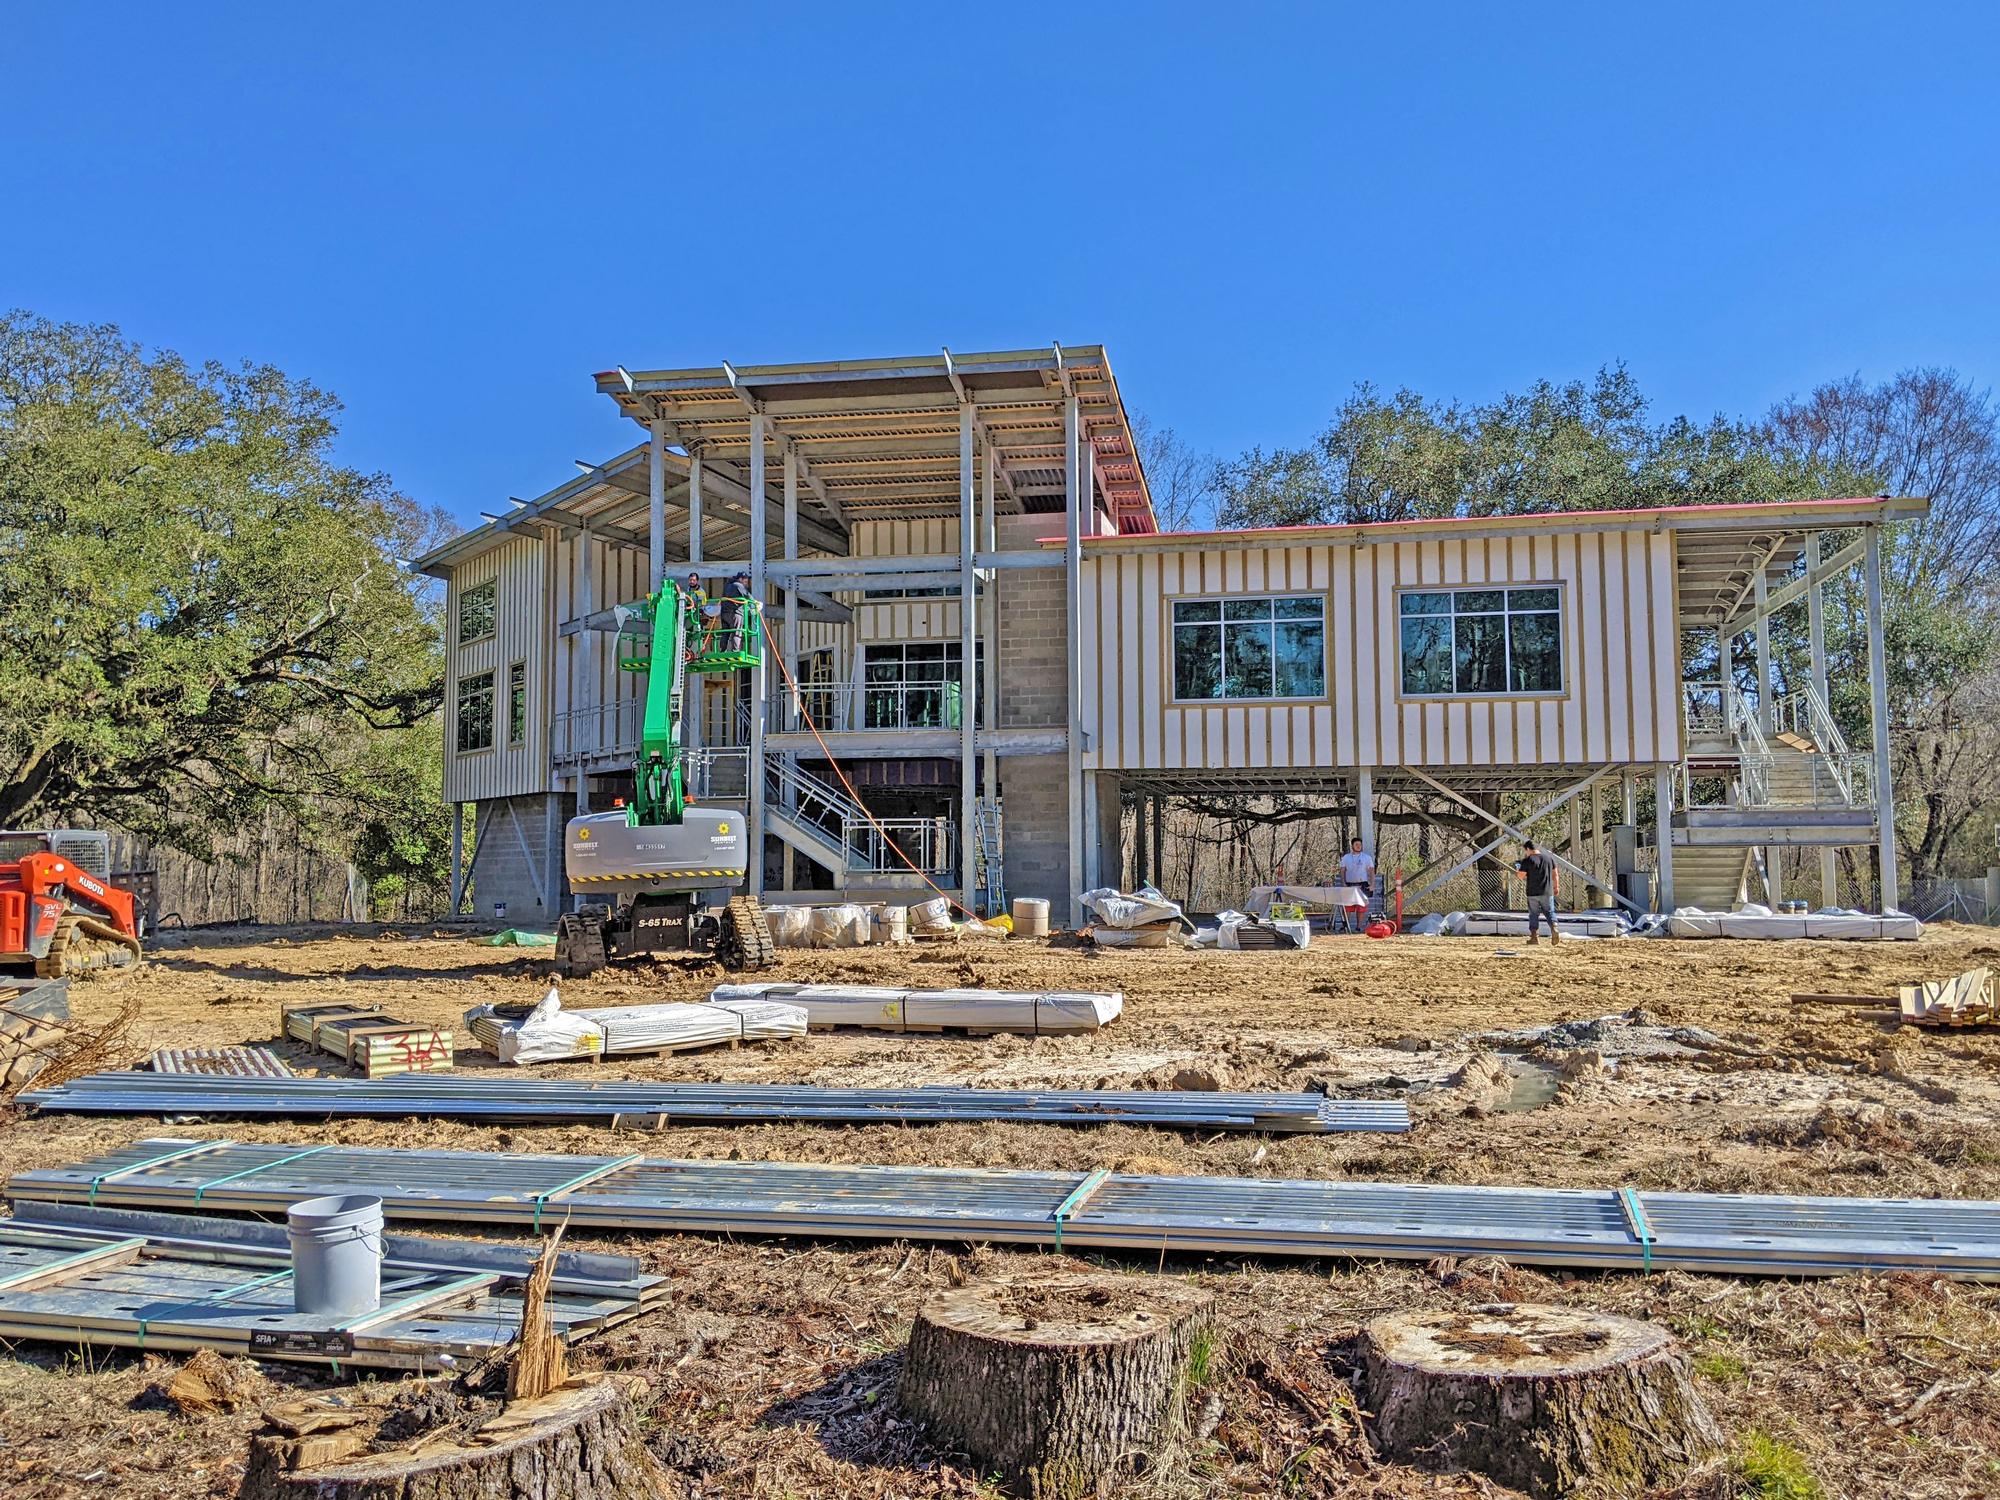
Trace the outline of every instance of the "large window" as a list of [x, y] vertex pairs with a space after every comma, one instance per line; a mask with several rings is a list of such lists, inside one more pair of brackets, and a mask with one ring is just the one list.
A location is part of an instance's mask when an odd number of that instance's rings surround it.
[[461, 645], [493, 635], [495, 629], [497, 598], [497, 584], [490, 582], [463, 591], [460, 595], [457, 632], [457, 642]]
[[1173, 603], [1173, 662], [1174, 696], [1177, 700], [1290, 699], [1326, 696], [1325, 606], [1322, 595], [1183, 601]]
[[493, 747], [495, 727], [495, 679], [492, 670], [461, 678], [458, 684], [456, 710], [456, 748], [461, 753], [486, 750]]
[[962, 724], [963, 688], [960, 645], [956, 642], [911, 642], [865, 647], [863, 662], [863, 728], [957, 728]]
[[1560, 589], [1548, 587], [1484, 588], [1405, 592], [1399, 597], [1402, 693], [1412, 696], [1469, 695], [1548, 695], [1563, 691]]
[[508, 685], [508, 743], [511, 749], [525, 746], [527, 723], [527, 693], [524, 662], [515, 662], [509, 666]]

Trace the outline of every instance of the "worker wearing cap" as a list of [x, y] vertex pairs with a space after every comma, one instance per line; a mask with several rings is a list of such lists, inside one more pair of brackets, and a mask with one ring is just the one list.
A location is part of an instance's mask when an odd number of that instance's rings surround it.
[[747, 607], [752, 587], [748, 572], [739, 572], [730, 581], [727, 592], [721, 600], [721, 624], [725, 635], [726, 649], [735, 653], [748, 649], [746, 625]]
[[1365, 850], [1363, 840], [1357, 837], [1352, 840], [1350, 850], [1340, 861], [1341, 885], [1339, 904], [1350, 930], [1358, 934], [1363, 930], [1371, 898], [1376, 869], [1373, 859]]
[[1523, 856], [1513, 867], [1525, 883], [1530, 946], [1539, 944], [1538, 922], [1546, 919], [1552, 944], [1561, 941], [1556, 922], [1554, 904], [1558, 889], [1558, 871], [1554, 857], [1539, 850], [1531, 840], [1523, 840]]

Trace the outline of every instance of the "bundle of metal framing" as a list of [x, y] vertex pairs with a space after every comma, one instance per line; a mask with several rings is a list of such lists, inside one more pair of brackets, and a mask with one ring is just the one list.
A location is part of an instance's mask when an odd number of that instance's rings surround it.
[[[0, 1338], [165, 1350], [212, 1348], [225, 1353], [322, 1364], [434, 1370], [488, 1355], [506, 1345], [520, 1326], [520, 1288], [539, 1248], [386, 1235], [381, 1304], [374, 1312], [341, 1320], [295, 1312], [286, 1231], [282, 1225], [62, 1204], [18, 1204], [15, 1218], [0, 1221]], [[635, 1317], [668, 1295], [664, 1278], [642, 1275], [636, 1258], [566, 1253], [558, 1254], [548, 1305], [555, 1333], [570, 1342]]]
[[453, 1067], [454, 1043], [452, 1032], [394, 1019], [375, 1007], [360, 1008], [343, 1004], [304, 1004], [281, 1006], [281, 1034], [333, 1054], [371, 1078], [407, 1073], [437, 1071]]
[[1336, 1100], [1314, 1093], [1257, 1093], [1084, 1090], [1008, 1090], [939, 1086], [910, 1089], [858, 1089], [761, 1084], [679, 1084], [642, 1081], [581, 1081], [461, 1074], [370, 1081], [339, 1079], [194, 1078], [131, 1072], [96, 1073], [23, 1096], [23, 1102], [45, 1110], [70, 1113], [309, 1118], [413, 1117], [538, 1122], [594, 1122], [651, 1126], [775, 1121], [902, 1124], [986, 1120], [1087, 1125], [1116, 1122], [1177, 1128], [1295, 1133], [1400, 1132], [1409, 1130], [1408, 1106], [1400, 1100]]
[[571, 1009], [558, 1005], [508, 1011], [485, 1005], [467, 1011], [464, 1018], [469, 1031], [485, 1050], [505, 1062], [520, 1063], [598, 1058], [602, 1056], [675, 1052], [742, 1042], [778, 1040], [805, 1036], [808, 1024], [805, 1012], [796, 1006], [752, 1000], [718, 1004], [660, 1003], [619, 1007]]
[[1122, 1010], [1123, 994], [1045, 991], [1025, 992], [977, 989], [915, 989], [829, 984], [760, 982], [720, 986], [709, 996], [713, 1002], [765, 999], [805, 1008], [813, 1029], [852, 1026], [908, 1032], [936, 1032], [948, 1029], [979, 1033], [1055, 1034], [1094, 1031], [1116, 1019]]
[[1137, 1252], [1415, 1259], [1490, 1254], [1523, 1264], [1606, 1270], [1676, 1269], [1737, 1275], [1816, 1275], [1904, 1269], [2000, 1281], [2000, 1202], [1889, 1200], [1190, 1177], [1024, 1171], [478, 1153], [151, 1139], [73, 1167], [17, 1173], [7, 1186], [16, 1201], [64, 1201], [275, 1213], [297, 1199], [338, 1191], [380, 1195], [392, 1217], [544, 1228], [564, 1219], [577, 1229], [996, 1242]]

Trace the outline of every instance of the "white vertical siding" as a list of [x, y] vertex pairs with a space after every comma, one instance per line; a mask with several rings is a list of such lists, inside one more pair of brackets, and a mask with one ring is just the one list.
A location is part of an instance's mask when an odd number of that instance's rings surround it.
[[[1432, 766], [1644, 762], [1678, 754], [1677, 676], [1671, 535], [1621, 531], [1556, 531], [1528, 536], [1486, 536], [1467, 534], [1379, 543], [1228, 547], [1208, 538], [1179, 547], [1120, 552], [1087, 550], [1083, 569], [1086, 765], [1102, 769], [1258, 768], [1406, 764]], [[1400, 693], [1398, 590], [1452, 586], [1557, 584], [1563, 595], [1564, 690], [1544, 696], [1409, 700]], [[1314, 702], [1177, 705], [1171, 701], [1171, 604], [1174, 598], [1312, 592], [1326, 600], [1329, 693]]]
[[[547, 581], [552, 543], [532, 538], [515, 538], [455, 568], [447, 589], [447, 611], [444, 755], [444, 795], [446, 801], [469, 801], [549, 790], [548, 725], [551, 711], [548, 678], [553, 619]], [[488, 671], [495, 675], [494, 744], [491, 749], [460, 754], [457, 750], [457, 701], [460, 680]], [[457, 644], [459, 600], [464, 590], [490, 583], [497, 585], [494, 634], [462, 646]], [[525, 664], [527, 715], [525, 743], [517, 748], [508, 745], [508, 668], [517, 661]]]

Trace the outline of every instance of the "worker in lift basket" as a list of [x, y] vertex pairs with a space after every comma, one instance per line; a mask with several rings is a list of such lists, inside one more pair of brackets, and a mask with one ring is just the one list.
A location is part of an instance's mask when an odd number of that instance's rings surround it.
[[1556, 922], [1554, 904], [1558, 891], [1558, 874], [1556, 861], [1550, 854], [1538, 850], [1533, 841], [1523, 841], [1523, 856], [1513, 867], [1525, 883], [1529, 931], [1529, 945], [1539, 944], [1537, 923], [1546, 918], [1551, 944], [1561, 941]]
[[733, 652], [740, 652], [747, 649], [747, 606], [751, 593], [751, 579], [746, 571], [732, 577], [727, 591], [720, 602], [722, 628], [724, 632], [724, 649]]

